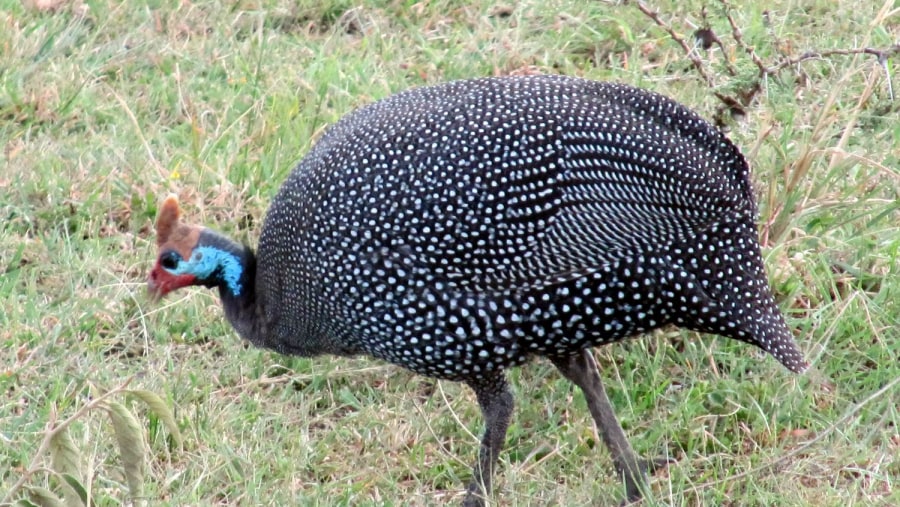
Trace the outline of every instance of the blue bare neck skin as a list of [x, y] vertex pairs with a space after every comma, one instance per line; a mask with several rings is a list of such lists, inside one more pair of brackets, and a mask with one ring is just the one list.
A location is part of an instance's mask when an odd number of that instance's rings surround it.
[[[256, 256], [250, 248], [235, 242], [209, 229], [203, 229], [191, 260], [200, 253], [193, 269], [199, 283], [208, 287], [218, 287], [226, 317], [241, 337], [259, 346], [267, 346], [265, 339], [268, 335], [264, 320], [260, 318], [262, 314], [258, 306], [255, 282], [256, 276]], [[201, 273], [206, 278], [200, 278]]]
[[205, 228], [201, 233], [198, 244], [193, 251], [192, 257], [186, 261], [191, 272], [205, 285], [210, 287], [218, 286], [223, 296], [229, 296], [233, 298], [240, 298], [253, 290], [251, 284], [255, 269], [253, 254], [249, 248], [232, 241], [217, 233]]

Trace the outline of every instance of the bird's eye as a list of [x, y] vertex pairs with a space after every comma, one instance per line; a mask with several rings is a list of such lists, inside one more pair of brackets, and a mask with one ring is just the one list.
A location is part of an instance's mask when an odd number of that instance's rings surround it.
[[173, 251], [169, 251], [162, 254], [160, 258], [160, 262], [163, 268], [168, 270], [172, 270], [176, 269], [181, 259], [178, 253]]

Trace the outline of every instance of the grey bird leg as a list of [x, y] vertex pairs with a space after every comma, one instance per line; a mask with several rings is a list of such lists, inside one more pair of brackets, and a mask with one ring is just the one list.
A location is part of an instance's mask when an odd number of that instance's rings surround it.
[[469, 384], [475, 392], [485, 420], [485, 429], [480, 448], [478, 461], [473, 468], [473, 479], [467, 489], [467, 494], [462, 507], [483, 507], [485, 497], [491, 492], [491, 481], [494, 469], [496, 465], [499, 453], [503, 446], [513, 410], [514, 400], [504, 376], [500, 374], [490, 379], [482, 379], [477, 383]]
[[639, 500], [646, 485], [646, 471], [666, 466], [670, 460], [663, 458], [648, 462], [638, 459], [617, 419], [603, 386], [598, 367], [589, 348], [575, 355], [566, 357], [551, 358], [552, 362], [566, 378], [582, 389], [589, 409], [594, 419], [603, 440], [610, 452], [617, 472], [623, 477], [626, 489], [626, 503]]

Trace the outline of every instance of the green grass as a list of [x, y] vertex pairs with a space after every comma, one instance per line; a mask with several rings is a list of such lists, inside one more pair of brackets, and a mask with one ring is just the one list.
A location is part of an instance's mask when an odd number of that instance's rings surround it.
[[[483, 426], [473, 396], [463, 385], [429, 380], [368, 359], [292, 358], [249, 348], [234, 336], [211, 290], [182, 291], [155, 305], [146, 300], [144, 281], [155, 254], [152, 220], [164, 195], [178, 193], [192, 222], [205, 223], [254, 245], [267, 204], [288, 172], [329, 124], [359, 106], [409, 87], [466, 77], [523, 72], [562, 73], [630, 83], [668, 94], [712, 119], [720, 103], [712, 92], [731, 94], [753, 81], [757, 67], [735, 43], [719, 2], [659, 2], [660, 17], [686, 38], [703, 22], [701, 6], [727, 51], [700, 52], [713, 86], [707, 85], [671, 38], [630, 2], [547, 2], [363, 1], [117, 2], [102, 0], [66, 3], [52, 12], [11, 0], [0, 1], [0, 350], [0, 500], [41, 502], [40, 488], [66, 493], [59, 456], [76, 456], [73, 474], [94, 506], [130, 504], [122, 448], [100, 395], [130, 380], [129, 388], [153, 391], [172, 409], [184, 448], [171, 437], [161, 412], [122, 392], [109, 395], [133, 414], [147, 447], [140, 499], [151, 505], [440, 505], [460, 502]], [[597, 350], [612, 400], [634, 447], [643, 455], [667, 453], [679, 462], [653, 479], [649, 505], [900, 505], [900, 151], [900, 123], [885, 72], [870, 55], [811, 60], [771, 76], [743, 119], [729, 122], [730, 135], [751, 159], [762, 215], [765, 255], [774, 289], [815, 371], [795, 377], [757, 350], [732, 341], [671, 330]], [[493, 498], [498, 505], [597, 505], [619, 499], [622, 492], [581, 396], [544, 361], [511, 372], [518, 404]], [[887, 47], [900, 36], [900, 16], [887, 2], [766, 1], [730, 11], [746, 41], [769, 66], [808, 50]], [[40, 448], [51, 423], [76, 416], [66, 430], [72, 444]]]

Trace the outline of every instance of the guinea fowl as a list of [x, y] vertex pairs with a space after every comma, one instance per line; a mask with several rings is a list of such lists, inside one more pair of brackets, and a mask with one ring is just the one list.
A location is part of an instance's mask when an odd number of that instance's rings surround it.
[[466, 382], [474, 391], [487, 425], [464, 505], [483, 506], [514, 406], [504, 371], [543, 355], [584, 392], [591, 413], [626, 487], [627, 500], [640, 499], [648, 470], [664, 462], [639, 460], [630, 446], [607, 398], [591, 348], [670, 325], [745, 341], [767, 351], [791, 371], [801, 373], [807, 367], [768, 287], [755, 228], [757, 212], [745, 159], [726, 137], [690, 110], [662, 96], [623, 85], [558, 76], [518, 76], [458, 81], [399, 93], [349, 114], [332, 127], [290, 174], [269, 208], [256, 252], [206, 228], [182, 224], [176, 199], [165, 200], [157, 218], [158, 259], [147, 280], [150, 293], [157, 298], [182, 286], [218, 287], [226, 316], [240, 336], [258, 346], [293, 355], [370, 355], [430, 377]]

